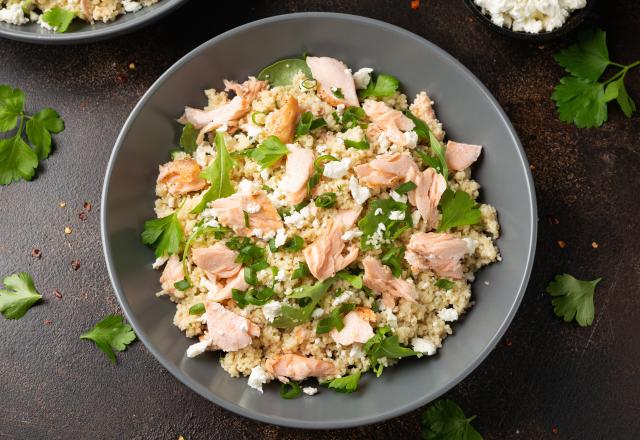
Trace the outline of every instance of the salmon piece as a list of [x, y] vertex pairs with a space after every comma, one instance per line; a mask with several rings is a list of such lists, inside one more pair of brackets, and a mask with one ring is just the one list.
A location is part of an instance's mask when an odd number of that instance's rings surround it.
[[[306, 62], [319, 86], [318, 95], [329, 104], [335, 107], [340, 104], [359, 107], [360, 106], [356, 91], [355, 84], [351, 72], [345, 64], [338, 60], [328, 57], [307, 57]], [[334, 93], [335, 89], [340, 89], [344, 98], [338, 98]]]
[[374, 334], [370, 321], [375, 321], [376, 317], [374, 312], [371, 309], [359, 307], [345, 315], [343, 319], [344, 327], [339, 331], [334, 328], [331, 332], [331, 336], [335, 342], [343, 346], [350, 345], [354, 343], [366, 343]]
[[410, 171], [408, 180], [412, 181], [416, 184], [416, 188], [407, 194], [409, 202], [413, 205], [417, 207], [428, 228], [433, 229], [437, 227], [439, 217], [439, 213], [437, 207], [442, 195], [447, 187], [446, 181], [442, 175], [438, 173], [432, 168], [428, 168], [421, 172], [417, 172], [412, 169]]
[[285, 354], [276, 356], [274, 359], [268, 359], [265, 363], [265, 370], [273, 376], [275, 376], [282, 382], [287, 383], [291, 380], [299, 381], [309, 377], [318, 377], [320, 378], [337, 375], [338, 371], [333, 363], [311, 357], [306, 357], [296, 354]]
[[445, 151], [445, 158], [448, 168], [455, 171], [466, 169], [477, 160], [482, 150], [482, 146], [478, 145], [460, 143], [449, 140]]
[[343, 230], [346, 231], [352, 228], [355, 224], [359, 216], [362, 211], [362, 206], [358, 206], [357, 208], [353, 209], [347, 209], [339, 210], [333, 217], [333, 222], [342, 226]]
[[[219, 222], [225, 226], [230, 227], [239, 235], [244, 236], [250, 236], [254, 229], [258, 229], [264, 233], [273, 231], [274, 232], [283, 227], [283, 223], [276, 209], [264, 192], [263, 190], [250, 195], [236, 193], [228, 197], [215, 200], [209, 205], [214, 208]], [[249, 222], [249, 227], [245, 227], [245, 221], [244, 212], [248, 212]], [[256, 212], [250, 212], [257, 206], [261, 208]]]
[[445, 134], [442, 128], [442, 124], [438, 120], [433, 109], [433, 102], [426, 93], [424, 90], [415, 96], [416, 97], [410, 107], [410, 111], [417, 117], [426, 123], [431, 131], [438, 140], [442, 141]]
[[280, 189], [285, 193], [287, 201], [292, 204], [297, 204], [303, 201], [307, 194], [307, 182], [313, 172], [314, 153], [310, 149], [289, 145], [288, 148], [290, 153], [287, 155], [286, 162], [285, 173], [280, 184]]
[[363, 284], [369, 288], [383, 294], [383, 301], [385, 294], [394, 296], [399, 298], [403, 298], [411, 302], [416, 302], [417, 294], [414, 284], [402, 279], [393, 277], [390, 268], [384, 265], [376, 258], [369, 256], [362, 260], [364, 269]]
[[338, 217], [338, 221], [330, 219], [327, 230], [322, 233], [312, 244], [303, 249], [303, 254], [312, 275], [317, 279], [321, 281], [333, 276], [339, 271], [343, 269], [353, 262], [357, 257], [359, 253], [359, 247], [355, 243], [347, 247], [341, 237], [345, 231], [344, 224], [339, 222], [344, 221]]
[[165, 184], [169, 193], [174, 195], [187, 193], [200, 190], [206, 186], [207, 182], [200, 177], [201, 169], [197, 162], [189, 157], [184, 159], [175, 160], [160, 166], [157, 181], [158, 184]]
[[412, 120], [410, 119], [401, 112], [390, 107], [383, 102], [370, 99], [366, 99], [362, 107], [372, 123], [367, 127], [367, 135], [370, 140], [377, 139], [383, 133], [387, 136], [388, 140], [400, 147], [404, 147], [408, 144], [407, 140], [404, 136], [403, 132], [412, 130], [415, 126]]
[[178, 292], [174, 285], [175, 283], [184, 279], [183, 265], [177, 255], [172, 255], [167, 262], [165, 267], [161, 275], [160, 280], [162, 290], [172, 295]]
[[414, 271], [433, 270], [438, 276], [447, 278], [460, 279], [463, 277], [461, 262], [462, 257], [469, 252], [467, 241], [446, 233], [426, 233], [420, 232], [412, 235], [405, 254], [405, 258], [409, 263]]
[[393, 295], [386, 293], [382, 292], [382, 301], [383, 305], [387, 308], [392, 309], [395, 307], [395, 298]]
[[232, 290], [235, 289], [242, 291], [246, 291], [249, 287], [244, 278], [244, 271], [240, 269], [234, 278], [228, 280], [226, 284], [214, 292], [209, 292], [206, 299], [213, 301], [224, 301], [232, 298]]
[[418, 171], [417, 165], [408, 153], [397, 153], [393, 154], [380, 155], [370, 162], [355, 167], [356, 174], [360, 183], [365, 185], [370, 188], [383, 188], [395, 186], [407, 179], [411, 171], [415, 176]]
[[268, 82], [258, 80], [254, 77], [250, 77], [241, 84], [234, 81], [223, 80], [225, 87], [225, 91], [234, 91], [236, 95], [242, 98], [246, 106], [249, 106], [257, 98], [258, 94], [268, 86]]
[[267, 134], [276, 136], [285, 144], [293, 142], [298, 116], [302, 112], [295, 97], [290, 96], [282, 107], [268, 114], [265, 120], [265, 131]]
[[212, 246], [203, 248], [197, 248], [192, 250], [192, 257], [195, 264], [206, 272], [207, 276], [214, 279], [221, 278], [230, 278], [237, 274], [241, 267], [241, 264], [235, 262], [238, 253], [230, 249], [222, 243], [218, 242]]
[[219, 303], [211, 301], [207, 301], [205, 305], [207, 326], [209, 339], [213, 348], [229, 352], [237, 351], [250, 345], [252, 341], [252, 337], [260, 337], [260, 328], [255, 324], [249, 320], [225, 308]]

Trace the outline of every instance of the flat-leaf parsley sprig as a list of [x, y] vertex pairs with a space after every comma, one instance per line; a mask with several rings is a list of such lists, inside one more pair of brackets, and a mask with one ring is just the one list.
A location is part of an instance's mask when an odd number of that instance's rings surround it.
[[[582, 32], [577, 43], [555, 54], [554, 58], [570, 75], [563, 77], [555, 88], [552, 98], [556, 103], [560, 121], [574, 123], [578, 128], [599, 127], [607, 120], [607, 103], [616, 100], [625, 115], [630, 118], [636, 108], [636, 104], [627, 92], [624, 82], [627, 73], [632, 69], [640, 65], [640, 60], [625, 65], [610, 61], [606, 40], [606, 33], [601, 30]], [[603, 82], [598, 81], [609, 67], [620, 69], [616, 73]]]
[[[45, 108], [32, 115], [27, 115], [24, 110], [25, 93], [21, 90], [7, 85], [0, 85], [0, 133], [15, 132], [11, 137], [0, 139], [0, 185], [5, 185], [22, 179], [31, 180], [40, 161], [48, 157], [51, 152], [51, 134], [59, 133], [65, 129], [64, 122], [56, 111], [50, 108]], [[22, 138], [25, 132], [29, 144]]]

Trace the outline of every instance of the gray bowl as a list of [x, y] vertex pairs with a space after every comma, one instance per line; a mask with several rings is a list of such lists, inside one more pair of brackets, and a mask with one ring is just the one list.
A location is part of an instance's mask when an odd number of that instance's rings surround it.
[[116, 37], [135, 30], [152, 23], [187, 2], [189, 0], [161, 0], [156, 4], [146, 7], [135, 13], [130, 13], [120, 16], [114, 21], [107, 23], [100, 22], [92, 24], [75, 19], [66, 33], [58, 33], [43, 29], [38, 23], [31, 23], [19, 26], [0, 22], [0, 37], [31, 43], [44, 44], [76, 44], [93, 42]]
[[[430, 42], [400, 28], [367, 18], [331, 13], [303, 13], [274, 17], [244, 25], [221, 35], [198, 47], [175, 64], [153, 85], [136, 106], [119, 135], [106, 173], [102, 203], [102, 232], [105, 256], [113, 285], [126, 316], [149, 351], [179, 380], [209, 400], [239, 414], [265, 422], [294, 427], [323, 429], [348, 427], [378, 422], [407, 412], [433, 400], [455, 385], [478, 366], [499, 341], [514, 316], [525, 290], [533, 262], [536, 233], [535, 193], [526, 157], [514, 130], [501, 108], [484, 86], [460, 63]], [[232, 379], [218, 364], [218, 354], [209, 353], [189, 360], [184, 352], [191, 342], [171, 323], [176, 308], [169, 300], [156, 298], [159, 274], [151, 268], [154, 253], [140, 243], [139, 235], [144, 221], [153, 217], [154, 186], [159, 164], [167, 162], [169, 150], [177, 144], [179, 128], [174, 119], [181, 114], [184, 105], [203, 106], [206, 102], [201, 90], [211, 87], [221, 88], [223, 78], [242, 79], [278, 59], [301, 54], [304, 50], [341, 59], [353, 68], [366, 66], [396, 75], [410, 96], [426, 87], [437, 104], [437, 112], [451, 137], [459, 141], [479, 143], [485, 146], [481, 163], [476, 166], [475, 175], [483, 187], [483, 199], [497, 206], [504, 234], [498, 242], [504, 259], [480, 272], [474, 285], [475, 306], [455, 327], [455, 334], [447, 339], [438, 355], [430, 358], [404, 360], [397, 366], [387, 369], [379, 380], [366, 374], [357, 393], [346, 395], [322, 388], [317, 396], [288, 400], [280, 398], [276, 384], [267, 385], [263, 395], [248, 387], [245, 379]]]

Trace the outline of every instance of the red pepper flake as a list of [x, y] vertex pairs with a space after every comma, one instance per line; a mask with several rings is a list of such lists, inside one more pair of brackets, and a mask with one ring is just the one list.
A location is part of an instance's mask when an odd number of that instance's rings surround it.
[[504, 342], [506, 347], [511, 347], [513, 344], [512, 340], [509, 338], [505, 338]]
[[595, 249], [597, 249], [599, 246], [600, 245], [596, 242], [594, 240], [591, 244], [591, 247]]
[[72, 267], [74, 271], [75, 269], [76, 271], [80, 268], [80, 264], [79, 260], [73, 260], [71, 263], [71, 267]]
[[127, 83], [128, 79], [128, 77], [126, 74], [120, 73], [116, 76], [117, 81], [121, 83]]
[[567, 243], [566, 242], [562, 240], [558, 240], [557, 243], [560, 248], [563, 249], [567, 246]]
[[90, 212], [92, 208], [92, 204], [89, 202], [84, 202], [83, 207], [87, 212]]
[[83, 221], [86, 220], [87, 216], [85, 212], [80, 212], [78, 215], [79, 219]]
[[550, 224], [556, 225], [560, 223], [559, 219], [554, 216], [555, 215], [549, 214], [547, 216], [547, 220], [548, 220]]
[[39, 249], [35, 248], [33, 248], [31, 253], [32, 257], [37, 258], [37, 259], [41, 258], [42, 254], [42, 253]]
[[52, 320], [47, 319], [43, 321], [44, 325], [51, 325], [53, 323]]
[[551, 433], [558, 434], [559, 430], [557, 426], [553, 426], [551, 430], [553, 432]]
[[419, 8], [420, 6], [420, 0], [411, 0], [411, 9], [415, 10]]
[[55, 289], [53, 293], [56, 298], [58, 299], [62, 299], [63, 296], [59, 289]]

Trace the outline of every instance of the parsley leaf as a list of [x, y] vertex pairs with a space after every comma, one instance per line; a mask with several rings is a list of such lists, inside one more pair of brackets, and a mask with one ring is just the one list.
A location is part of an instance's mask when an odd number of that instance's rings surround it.
[[345, 109], [341, 117], [337, 118], [336, 122], [343, 124], [343, 131], [358, 126], [362, 128], [366, 128], [367, 124], [365, 122], [366, 118], [366, 114], [361, 107], [350, 106]]
[[636, 105], [632, 98], [629, 95], [625, 87], [624, 81], [624, 77], [620, 77], [620, 78], [608, 84], [605, 89], [605, 99], [607, 102], [615, 98], [617, 101], [623, 112], [627, 117], [631, 117], [633, 113], [636, 109]]
[[16, 127], [19, 117], [23, 114], [24, 102], [24, 92], [18, 88], [14, 89], [7, 85], [0, 85], [0, 132], [5, 132], [11, 130]]
[[291, 85], [294, 77], [299, 71], [303, 72], [307, 78], [313, 78], [310, 70], [305, 60], [296, 58], [294, 59], [284, 59], [276, 62], [271, 65], [266, 67], [258, 74], [257, 79], [267, 81], [273, 87]]
[[25, 272], [22, 272], [5, 277], [3, 280], [4, 289], [0, 289], [0, 312], [8, 319], [19, 319], [26, 313], [28, 309], [41, 299], [42, 295], [37, 291], [30, 275]]
[[64, 129], [64, 123], [55, 110], [49, 108], [45, 108], [31, 117], [27, 122], [26, 127], [26, 131], [28, 139], [34, 147], [36, 153], [39, 159], [43, 159], [49, 156], [51, 149], [51, 136], [50, 132], [57, 133]]
[[435, 284], [435, 287], [445, 290], [451, 290], [454, 286], [454, 282], [450, 280], [446, 279], [438, 279]]
[[272, 297], [276, 294], [274, 290], [265, 286], [258, 288], [250, 288], [246, 291], [242, 291], [237, 289], [232, 289], [232, 297], [236, 302], [238, 306], [242, 309], [249, 305], [262, 306], [271, 300]]
[[547, 286], [546, 290], [550, 295], [555, 297], [552, 301], [554, 308], [554, 312], [558, 317], [562, 317], [566, 323], [575, 319], [580, 326], [590, 326], [593, 322], [595, 312], [593, 298], [596, 286], [601, 281], [601, 277], [591, 281], [579, 280], [568, 274], [557, 275], [554, 280]]
[[385, 357], [388, 359], [397, 359], [417, 355], [417, 353], [411, 349], [400, 345], [398, 339], [398, 335], [390, 335], [391, 330], [387, 325], [377, 329], [375, 334], [365, 343], [364, 350], [371, 362], [371, 367], [378, 378], [382, 373], [384, 366], [379, 361], [379, 359]]
[[403, 113], [413, 121], [415, 125], [414, 129], [420, 140], [424, 141], [428, 140], [432, 151], [435, 155], [435, 157], [430, 156], [425, 152], [418, 150], [414, 150], [418, 155], [424, 164], [435, 169], [448, 180], [448, 168], [445, 156], [445, 148], [435, 136], [426, 123], [408, 110]]
[[27, 180], [31, 180], [35, 174], [35, 170], [38, 165], [38, 158], [35, 152], [18, 136], [0, 140], [0, 185], [5, 185], [21, 179]]
[[400, 277], [402, 273], [402, 261], [404, 257], [405, 248], [401, 246], [397, 246], [395, 247], [391, 247], [382, 255], [381, 260], [382, 263], [390, 268], [392, 273], [394, 277]]
[[443, 194], [440, 201], [439, 207], [442, 213], [441, 221], [437, 231], [442, 232], [454, 227], [461, 226], [478, 224], [481, 220], [481, 215], [480, 210], [475, 201], [465, 192], [461, 190], [454, 192], [447, 188]]
[[370, 97], [382, 98], [391, 96], [395, 93], [399, 86], [399, 82], [397, 78], [387, 74], [379, 74], [374, 82], [373, 78], [364, 90], [359, 92], [359, 96], [360, 100]]
[[285, 399], [292, 399], [297, 397], [302, 394], [302, 389], [297, 381], [288, 381], [290, 382], [281, 384], [280, 392], [280, 396]]
[[289, 151], [285, 144], [281, 142], [277, 136], [269, 136], [251, 152], [250, 156], [260, 165], [262, 169], [268, 168], [272, 166], [276, 163], [283, 157], [289, 153]]
[[344, 327], [343, 319], [346, 314], [355, 309], [355, 304], [342, 304], [341, 306], [336, 308], [332, 310], [329, 316], [319, 321], [316, 330], [316, 334], [322, 334], [330, 332], [334, 327], [337, 331], [341, 331]]
[[232, 195], [235, 191], [230, 179], [230, 171], [235, 163], [231, 157], [226, 147], [224, 136], [221, 132], [217, 132], [215, 137], [216, 151], [216, 157], [212, 164], [201, 172], [200, 176], [209, 181], [211, 185], [198, 204], [192, 211], [192, 213], [201, 213], [205, 208], [209, 202]]
[[568, 47], [555, 54], [554, 58], [559, 65], [565, 68], [566, 71], [580, 78], [591, 81], [596, 81], [604, 72], [607, 67], [610, 63], [606, 40], [606, 33], [601, 30], [592, 30], [580, 34], [577, 43]]
[[179, 142], [180, 146], [185, 153], [192, 154], [197, 148], [197, 142], [198, 130], [190, 123], [188, 123], [183, 127]]
[[414, 182], [410, 181], [408, 181], [398, 186], [395, 190], [396, 193], [403, 195], [415, 189], [417, 186]]
[[362, 274], [358, 275], [353, 274], [346, 270], [342, 270], [336, 274], [337, 277], [343, 280], [348, 282], [351, 286], [357, 289], [363, 289], [363, 283]]
[[442, 399], [433, 404], [423, 413], [421, 421], [423, 429], [421, 437], [425, 440], [482, 440], [482, 436], [469, 424], [474, 420], [476, 416], [466, 418], [463, 412], [459, 406], [450, 400]]
[[[391, 199], [376, 199], [369, 203], [367, 214], [358, 222], [358, 226], [362, 233], [360, 246], [364, 251], [374, 247], [373, 241], [381, 241], [379, 240], [372, 240], [375, 238], [374, 234], [381, 235], [382, 241], [387, 241], [394, 240], [407, 230], [411, 228], [412, 223], [408, 205], [404, 203], [395, 201]], [[391, 220], [389, 217], [391, 211], [400, 211], [405, 213], [403, 220]], [[383, 227], [378, 227], [381, 223]]]
[[327, 292], [334, 281], [333, 277], [326, 280], [312, 285], [307, 285], [295, 290], [289, 297], [293, 299], [307, 299], [308, 303], [301, 307], [294, 307], [283, 303], [280, 315], [273, 321], [272, 325], [277, 328], [291, 329], [310, 320], [313, 311], [318, 303]]
[[54, 7], [44, 12], [42, 16], [42, 20], [49, 25], [55, 28], [55, 31], [59, 33], [63, 33], [67, 31], [68, 27], [76, 16], [75, 12], [59, 7]]
[[144, 223], [144, 229], [141, 235], [142, 242], [147, 245], [155, 247], [155, 253], [156, 257], [160, 257], [168, 255], [177, 254], [180, 250], [181, 245], [184, 239], [183, 229], [177, 216], [177, 210], [175, 212], [165, 217], [149, 220]]
[[579, 128], [600, 127], [607, 119], [607, 107], [605, 97], [603, 84], [598, 82], [596, 83], [571, 76], [567, 76], [562, 78], [552, 94], [552, 98], [556, 103], [560, 121], [573, 123]]
[[357, 390], [357, 387], [361, 376], [361, 372], [356, 372], [356, 373], [339, 378], [334, 379], [328, 383], [328, 387], [334, 389], [338, 392], [345, 393], [351, 393]]
[[130, 325], [124, 324], [122, 316], [110, 315], [98, 323], [89, 331], [80, 336], [81, 339], [92, 340], [100, 350], [102, 350], [113, 363], [117, 362], [113, 350], [124, 351], [128, 345], [136, 339], [136, 335]]

